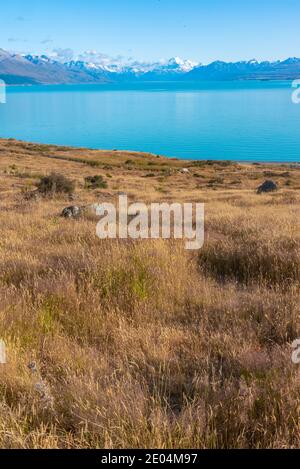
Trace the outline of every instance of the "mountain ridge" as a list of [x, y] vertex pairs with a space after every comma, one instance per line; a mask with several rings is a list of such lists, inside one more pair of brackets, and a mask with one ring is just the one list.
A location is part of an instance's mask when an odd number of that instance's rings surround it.
[[23, 55], [8, 52], [0, 48], [0, 79], [4, 80], [8, 85], [21, 84], [92, 84], [114, 82], [159, 81], [196, 81], [245, 80], [288, 80], [300, 77], [300, 58], [291, 57], [282, 61], [265, 61], [259, 62], [254, 59], [249, 61], [227, 62], [218, 60], [206, 65], [176, 57], [163, 61], [151, 63], [134, 61], [130, 63], [120, 63], [116, 62], [102, 63], [80, 60], [61, 61], [56, 58], [45, 55]]

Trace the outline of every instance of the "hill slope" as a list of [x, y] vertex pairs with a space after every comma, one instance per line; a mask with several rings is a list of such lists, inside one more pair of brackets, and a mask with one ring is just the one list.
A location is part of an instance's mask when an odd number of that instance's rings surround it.
[[10, 54], [0, 49], [0, 78], [4, 80], [8, 84], [63, 84], [88, 83], [101, 82], [106, 81], [104, 77], [100, 75], [96, 78], [85, 70], [80, 69], [76, 67], [69, 67], [56, 61], [53, 61], [47, 58], [36, 60], [30, 60], [30, 58], [15, 54]]

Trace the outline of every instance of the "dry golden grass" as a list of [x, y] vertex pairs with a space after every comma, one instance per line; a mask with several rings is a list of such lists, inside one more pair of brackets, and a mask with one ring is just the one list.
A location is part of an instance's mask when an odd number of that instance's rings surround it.
[[[195, 164], [135, 153], [90, 151], [28, 144], [0, 139], [0, 337], [6, 342], [8, 363], [0, 366], [0, 448], [287, 448], [300, 446], [300, 368], [291, 361], [291, 342], [300, 336], [299, 314], [300, 310], [300, 167], [284, 165]], [[187, 252], [182, 242], [168, 241], [100, 241], [95, 235], [95, 220], [87, 218], [71, 221], [59, 218], [60, 211], [70, 203], [67, 196], [50, 199], [26, 200], [25, 193], [33, 189], [38, 177], [57, 171], [76, 181], [76, 204], [114, 200], [119, 192], [126, 192], [133, 201], [197, 201], [206, 203], [206, 243], [200, 252]], [[254, 189], [267, 177], [277, 180], [281, 189], [277, 194], [257, 196]], [[85, 190], [84, 177], [100, 174], [109, 184], [106, 190]], [[189, 175], [179, 173], [184, 166], [190, 169]], [[34, 361], [37, 367], [27, 368]]]

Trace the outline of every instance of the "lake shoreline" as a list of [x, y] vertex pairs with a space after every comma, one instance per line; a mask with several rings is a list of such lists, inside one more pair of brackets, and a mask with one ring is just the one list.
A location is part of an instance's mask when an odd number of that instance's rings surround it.
[[126, 149], [115, 149], [93, 148], [77, 146], [73, 146], [49, 143], [30, 141], [12, 138], [0, 137], [0, 142], [9, 142], [19, 144], [23, 144], [34, 147], [36, 146], [43, 147], [52, 147], [58, 149], [62, 148], [71, 151], [75, 151], [98, 152], [104, 154], [111, 154], [118, 153], [118, 154], [143, 156], [147, 157], [151, 156], [157, 158], [165, 159], [167, 161], [178, 161], [185, 165], [198, 162], [203, 163], [207, 162], [211, 163], [220, 164], [229, 163], [250, 166], [248, 165], [279, 166], [290, 166], [300, 167], [300, 158], [299, 162], [279, 161], [259, 161], [231, 160], [215, 158], [192, 159], [188, 159], [172, 156], [170, 156], [143, 151]]
[[182, 167], [199, 162], [199, 164], [224, 164], [233, 165], [235, 164], [249, 166], [284, 166], [300, 168], [300, 162], [288, 161], [246, 161], [221, 159], [217, 158], [188, 159], [149, 152], [136, 150], [132, 150], [103, 148], [93, 148], [70, 145], [65, 145], [50, 143], [26, 141], [13, 138], [0, 137], [0, 143], [21, 145], [25, 145], [33, 148], [37, 147], [46, 149], [51, 148], [57, 151], [68, 151], [73, 152], [83, 151], [91, 153], [97, 153], [100, 155], [107, 154], [113, 157], [114, 154], [131, 155], [135, 155], [142, 158], [147, 158], [151, 157], [169, 162], [175, 161], [179, 163]]

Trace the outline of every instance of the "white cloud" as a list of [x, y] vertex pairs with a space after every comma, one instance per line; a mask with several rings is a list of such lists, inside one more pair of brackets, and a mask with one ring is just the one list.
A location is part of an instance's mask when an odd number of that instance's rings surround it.
[[51, 53], [51, 57], [61, 62], [67, 62], [73, 60], [74, 56], [74, 51], [70, 48], [63, 49], [61, 48], [57, 48], [59, 49], [54, 49], [52, 55]]
[[51, 58], [63, 63], [73, 61], [71, 60], [84, 62], [90, 66], [90, 68], [100, 67], [108, 71], [115, 72], [121, 72], [129, 69], [135, 73], [144, 73], [154, 71], [158, 69], [163, 70], [188, 71], [198, 64], [187, 60], [183, 60], [178, 57], [169, 60], [161, 59], [154, 62], [139, 61], [134, 59], [131, 57], [127, 57], [120, 55], [113, 57], [93, 49], [85, 51], [79, 54], [75, 54], [73, 50], [69, 48], [64, 49], [60, 48], [52, 50]]

